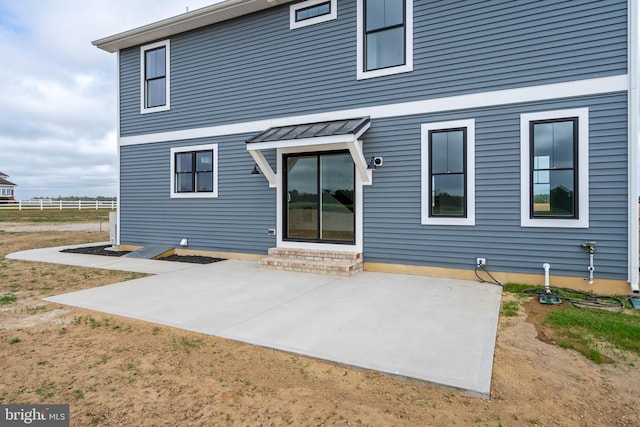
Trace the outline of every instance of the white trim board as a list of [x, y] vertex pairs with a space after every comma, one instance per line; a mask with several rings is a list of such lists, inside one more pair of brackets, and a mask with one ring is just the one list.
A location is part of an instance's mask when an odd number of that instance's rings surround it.
[[528, 102], [551, 100], [572, 97], [602, 94], [629, 90], [629, 76], [622, 75], [527, 87], [416, 101], [375, 106], [353, 109], [332, 111], [321, 113], [253, 121], [175, 131], [120, 137], [118, 142], [120, 146], [134, 145], [228, 135], [264, 131], [266, 128], [324, 121], [339, 120], [348, 117], [359, 117], [368, 116], [372, 119], [393, 117], [504, 105]]
[[628, 58], [629, 84], [628, 107], [628, 129], [629, 135], [628, 158], [628, 254], [628, 280], [634, 293], [640, 293], [639, 280], [639, 263], [637, 255], [639, 249], [638, 234], [638, 195], [640, 191], [638, 181], [640, 171], [638, 161], [640, 134], [640, 126], [639, 122], [640, 108], [640, 57], [639, 53], [640, 41], [640, 9], [636, 0], [628, 0]]

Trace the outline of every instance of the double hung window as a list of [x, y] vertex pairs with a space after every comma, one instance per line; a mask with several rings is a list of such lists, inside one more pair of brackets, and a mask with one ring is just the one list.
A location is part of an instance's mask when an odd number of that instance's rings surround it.
[[536, 121], [530, 122], [530, 146], [531, 191], [532, 199], [530, 217], [542, 217], [577, 218], [577, 197], [576, 188], [577, 169], [576, 158], [578, 149], [577, 144], [577, 118], [568, 118], [545, 121]]
[[423, 124], [422, 128], [422, 224], [447, 225], [475, 225], [475, 153], [475, 120], [461, 120], [457, 121]]
[[437, 130], [429, 131], [429, 175], [430, 186], [429, 201], [430, 217], [466, 217], [466, 181], [465, 177], [466, 163], [466, 127], [457, 129]]
[[150, 113], [158, 111], [164, 111], [169, 109], [170, 81], [169, 83], [170, 67], [170, 53], [169, 40], [141, 47], [141, 84], [142, 88], [141, 99], [141, 113]]
[[409, 0], [358, 0], [358, 79], [375, 77], [409, 71], [413, 69], [413, 21], [413, 2]]

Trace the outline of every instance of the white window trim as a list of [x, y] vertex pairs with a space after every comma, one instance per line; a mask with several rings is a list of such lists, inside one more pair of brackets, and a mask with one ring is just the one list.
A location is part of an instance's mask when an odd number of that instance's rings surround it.
[[[521, 114], [520, 118], [521, 182], [521, 227], [581, 228], [589, 228], [589, 112], [588, 108], [572, 109]], [[530, 140], [529, 123], [533, 121], [557, 119], [578, 117], [578, 174], [577, 178], [578, 184], [578, 219], [540, 218], [530, 218], [530, 176]]]
[[[170, 151], [171, 158], [170, 159], [170, 198], [218, 198], [218, 144], [206, 144], [202, 145], [179, 147], [173, 147]], [[175, 154], [183, 152], [203, 151], [206, 150], [213, 150], [213, 192], [199, 192], [179, 193], [175, 191]]]
[[319, 4], [328, 2], [326, 0], [307, 0], [290, 6], [290, 29], [295, 29], [337, 19], [337, 0], [330, 0], [330, 6], [331, 10], [329, 14], [319, 16], [301, 21], [296, 21], [296, 11]]
[[[141, 80], [140, 78], [141, 86], [140, 85], [141, 92], [141, 114], [145, 114], [170, 110], [170, 57], [171, 59], [170, 50], [170, 39], [158, 42], [140, 47], [140, 72]], [[160, 47], [165, 47], [166, 51], [166, 80], [165, 78], [166, 101], [166, 105], [149, 108], [146, 108], [145, 91], [145, 52]]]
[[[421, 124], [421, 224], [426, 225], [444, 225], [475, 226], [475, 119], [473, 119]], [[466, 218], [443, 217], [429, 215], [429, 196], [431, 190], [429, 160], [429, 132], [433, 130], [451, 129], [454, 128], [467, 128], [466, 143], [467, 166], [465, 171], [467, 192], [466, 197], [467, 209], [467, 214]]]
[[406, 34], [405, 47], [406, 51], [405, 53], [406, 63], [403, 65], [375, 70], [369, 71], [364, 71], [364, 0], [357, 0], [357, 80], [372, 78], [413, 71], [413, 0], [406, 0], [406, 5], [405, 28]]

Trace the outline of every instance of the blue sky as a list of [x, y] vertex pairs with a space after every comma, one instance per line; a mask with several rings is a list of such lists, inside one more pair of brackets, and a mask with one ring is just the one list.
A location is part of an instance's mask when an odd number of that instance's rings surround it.
[[117, 170], [116, 155], [116, 55], [99, 50], [90, 43], [95, 40], [166, 18], [209, 5], [217, 0], [0, 0], [0, 103], [0, 168], [16, 185], [16, 198], [23, 199], [39, 196], [77, 195], [82, 196], [116, 196]]

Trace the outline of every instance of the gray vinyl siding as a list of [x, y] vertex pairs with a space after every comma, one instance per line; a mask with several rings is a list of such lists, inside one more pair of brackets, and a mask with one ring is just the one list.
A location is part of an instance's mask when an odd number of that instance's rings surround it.
[[[384, 166], [374, 172], [374, 185], [364, 188], [364, 257], [365, 261], [469, 269], [474, 267], [476, 257], [486, 257], [490, 270], [542, 274], [542, 263], [550, 262], [553, 274], [587, 277], [588, 253], [579, 246], [585, 241], [598, 241], [595, 259], [596, 277], [625, 279], [627, 274], [627, 135], [626, 98], [624, 94], [529, 104], [523, 104], [438, 114], [376, 120], [365, 136], [365, 150], [368, 155], [384, 156]], [[520, 227], [520, 113], [589, 107], [590, 225], [589, 229], [529, 228]], [[476, 226], [440, 226], [420, 224], [421, 195], [420, 160], [420, 124], [461, 119], [475, 119], [476, 127]]]
[[[627, 93], [613, 94], [378, 119], [363, 136], [365, 157], [382, 156], [385, 164], [374, 172], [373, 185], [364, 187], [364, 261], [466, 269], [473, 269], [476, 257], [486, 257], [490, 270], [542, 274], [542, 264], [549, 261], [554, 275], [587, 276], [588, 253], [579, 246], [585, 241], [596, 241], [595, 278], [627, 279], [627, 241]], [[435, 98], [626, 74], [627, 51], [627, 1], [414, 1], [414, 72], [356, 81], [356, 0], [339, 0], [337, 20], [289, 31], [288, 4], [223, 23], [171, 37], [171, 111], [140, 115], [140, 48], [126, 49], [120, 53], [121, 137]], [[263, 175], [252, 175], [253, 161], [243, 142], [256, 133], [120, 147], [121, 244], [177, 244], [184, 237], [194, 249], [264, 254], [277, 243], [267, 232], [268, 228], [281, 228], [276, 219], [276, 190], [269, 187]], [[520, 113], [589, 107], [589, 151], [590, 227], [586, 229], [520, 227]], [[421, 225], [421, 124], [464, 119], [475, 119], [476, 226], [447, 226]], [[219, 197], [214, 199], [170, 199], [170, 148], [215, 143], [219, 150]], [[267, 159], [275, 166], [275, 150], [266, 150]]]
[[[163, 244], [177, 246], [182, 238], [188, 238], [190, 248], [209, 250], [248, 253], [266, 253], [267, 248], [275, 246], [275, 237], [268, 235], [268, 228], [275, 228], [276, 218], [276, 189], [269, 189], [264, 175], [251, 175], [254, 164], [246, 150], [244, 142], [250, 135], [235, 135], [225, 137], [196, 139], [185, 141], [121, 147], [120, 157], [121, 177], [120, 211], [121, 219], [121, 244]], [[171, 147], [218, 143], [218, 198], [194, 199], [170, 198], [170, 175]]]
[[[542, 274], [542, 263], [550, 262], [553, 275], [587, 276], [588, 253], [579, 246], [585, 241], [598, 241], [595, 259], [596, 278], [627, 279], [627, 138], [626, 93], [596, 96], [375, 120], [363, 137], [365, 156], [382, 156], [385, 164], [375, 171], [373, 185], [364, 187], [364, 260], [370, 262], [472, 269], [476, 257], [486, 257], [490, 270]], [[181, 238], [189, 238], [190, 247], [197, 249], [266, 254], [267, 249], [276, 245], [275, 238], [267, 235], [267, 229], [280, 227], [276, 218], [276, 190], [269, 188], [263, 175], [252, 175], [253, 161], [247, 153], [244, 142], [252, 133], [194, 140], [121, 147], [121, 243], [137, 244], [156, 243], [177, 245]], [[520, 226], [520, 114], [583, 107], [589, 108], [590, 224], [589, 229], [525, 228]], [[420, 124], [475, 118], [476, 164], [476, 226], [447, 226], [421, 225], [421, 139]], [[219, 151], [219, 197], [215, 199], [170, 199], [170, 147], [194, 145], [217, 142]], [[271, 164], [275, 165], [274, 149], [266, 153]]]
[[624, 74], [627, 70], [626, 0], [608, 1], [463, 1], [414, 1], [414, 72], [357, 81], [356, 76], [356, 0], [339, 0], [338, 19], [289, 31], [289, 4], [171, 37], [171, 111], [140, 115], [140, 48], [125, 49], [120, 53], [121, 135], [127, 136], [369, 106]]

